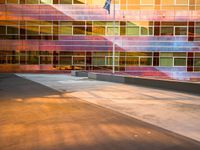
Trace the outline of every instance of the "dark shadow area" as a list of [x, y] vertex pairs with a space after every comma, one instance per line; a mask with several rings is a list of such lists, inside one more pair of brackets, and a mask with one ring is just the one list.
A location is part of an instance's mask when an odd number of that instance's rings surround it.
[[12, 74], [8, 74], [0, 73], [0, 100], [4, 100], [20, 98], [24, 98], [41, 97], [51, 95], [53, 95], [60, 94], [60, 93], [47, 87], [34, 82], [17, 76], [18, 75]]

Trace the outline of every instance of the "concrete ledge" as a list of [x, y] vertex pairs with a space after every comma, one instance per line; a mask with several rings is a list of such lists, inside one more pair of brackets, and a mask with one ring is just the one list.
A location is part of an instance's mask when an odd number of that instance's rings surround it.
[[179, 92], [187, 93], [191, 94], [200, 95], [200, 84], [196, 83], [186, 82], [179, 81], [167, 80], [163, 80], [149, 79], [141, 78], [129, 77], [125, 77], [125, 83], [128, 84], [136, 85], [141, 86], [155, 88], [159, 89], [168, 90]]
[[82, 77], [88, 77], [88, 73], [85, 71], [71, 71], [71, 75], [73, 76]]
[[83, 77], [81, 76], [87, 77], [90, 79], [112, 82], [129, 84], [130, 85], [134, 85], [153, 88], [159, 89], [168, 90], [179, 92], [192, 94], [199, 95], [200, 95], [200, 84], [196, 83], [179, 81], [167, 80], [151, 79], [145, 78], [133, 77], [117, 75], [108, 74], [94, 73], [90, 73], [78, 71], [79, 72], [74, 71], [77, 73], [71, 72], [76, 75], [73, 76]]

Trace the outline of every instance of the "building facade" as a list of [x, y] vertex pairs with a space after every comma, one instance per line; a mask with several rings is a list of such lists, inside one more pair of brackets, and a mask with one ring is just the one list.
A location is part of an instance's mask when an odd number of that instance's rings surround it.
[[113, 63], [113, 56], [112, 51], [114, 42], [115, 48], [115, 69], [117, 73], [139, 76], [150, 76], [162, 78], [185, 79], [200, 79], [200, 0], [115, 0], [116, 6], [115, 30], [113, 24], [113, 3], [111, 6], [111, 12], [109, 15], [103, 7], [106, 0], [0, 0], [0, 72], [21, 72], [44, 71], [85, 70], [111, 72]]

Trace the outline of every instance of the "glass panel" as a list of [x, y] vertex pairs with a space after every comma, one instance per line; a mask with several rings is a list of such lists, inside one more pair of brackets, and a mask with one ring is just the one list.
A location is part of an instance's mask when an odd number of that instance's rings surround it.
[[39, 57], [37, 56], [27, 56], [27, 64], [39, 64]]
[[93, 57], [92, 60], [92, 65], [99, 66], [105, 66], [105, 57]]
[[72, 35], [72, 26], [60, 26], [59, 30], [59, 34], [70, 35]]
[[174, 58], [174, 66], [186, 66], [186, 58]]
[[50, 56], [40, 56], [40, 64], [52, 64], [52, 57]]
[[126, 35], [139, 35], [139, 27], [127, 27], [126, 30]]
[[175, 30], [175, 35], [187, 35], [187, 27], [176, 27]]
[[72, 57], [70, 56], [60, 56], [60, 64], [63, 65], [72, 65]]
[[[109, 66], [113, 65], [113, 57], [106, 57], [106, 65], [111, 65]], [[115, 66], [119, 65], [119, 57], [115, 57]]]
[[129, 66], [139, 66], [139, 57], [126, 57], [126, 65]]
[[10, 64], [19, 64], [19, 56], [7, 56], [7, 63]]
[[[119, 35], [119, 28], [117, 26], [114, 31], [114, 28], [112, 27], [107, 27], [107, 35], [115, 35]], [[115, 34], [114, 33], [115, 31]]]
[[95, 35], [105, 35], [105, 27], [97, 26], [95, 27], [93, 27], [92, 30], [92, 34]]
[[74, 27], [73, 30], [73, 34], [76, 35], [85, 35], [85, 27]]
[[151, 66], [152, 64], [152, 58], [140, 58], [140, 65], [143, 66]]
[[40, 34], [52, 34], [52, 26], [40, 26]]
[[85, 0], [73, 0], [73, 4], [84, 4], [85, 2]]
[[85, 57], [73, 57], [73, 65], [85, 65]]
[[39, 1], [37, 0], [26, 0], [26, 4], [39, 4]]
[[43, 4], [53, 4], [53, 0], [40, 0], [40, 3]]
[[176, 4], [182, 4], [180, 5], [184, 4], [187, 5], [188, 4], [188, 0], [176, 0]]
[[195, 30], [195, 35], [196, 35], [200, 36], [200, 27], [196, 27]]
[[7, 34], [19, 34], [19, 31], [18, 26], [13, 27], [15, 26], [7, 26]]
[[160, 57], [160, 66], [173, 66], [173, 58], [171, 57]]
[[174, 34], [173, 31], [173, 27], [161, 27], [161, 35], [173, 35]]
[[39, 26], [27, 26], [26, 29], [27, 34], [30, 35], [34, 35], [39, 34]]
[[200, 68], [200, 58], [195, 58], [195, 61], [194, 66], [199, 66]]
[[60, 0], [60, 4], [72, 4], [72, 0]]
[[141, 0], [141, 4], [152, 4], [153, 5], [154, 4], [154, 0]]
[[160, 56], [173, 56], [173, 52], [162, 52], [161, 51]]
[[6, 26], [0, 26], [0, 34], [6, 34]]
[[18, 4], [18, 0], [7, 0], [7, 4]]

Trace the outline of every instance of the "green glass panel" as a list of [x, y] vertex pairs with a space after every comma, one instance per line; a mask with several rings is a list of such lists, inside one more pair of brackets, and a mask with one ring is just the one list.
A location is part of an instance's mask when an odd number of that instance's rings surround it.
[[60, 26], [59, 30], [59, 34], [70, 35], [72, 35], [72, 26]]
[[173, 58], [171, 57], [160, 57], [160, 66], [173, 66]]
[[176, 27], [175, 30], [175, 35], [187, 35], [187, 27]]
[[[113, 58], [111, 57], [106, 57], [106, 65], [113, 65]], [[115, 57], [115, 66], [119, 64], [119, 60], [118, 57]]]
[[7, 4], [18, 4], [18, 0], [7, 0]]
[[186, 58], [175, 58], [174, 61], [174, 66], [186, 66]]
[[[115, 28], [111, 27], [107, 27], [107, 35], [115, 35], [119, 35], [119, 28], [117, 27]], [[115, 30], [114, 31], [114, 29], [115, 29]], [[115, 34], [114, 33], [115, 31]]]
[[72, 0], [60, 0], [60, 4], [72, 4]]
[[92, 64], [96, 66], [105, 66], [105, 57], [93, 57], [92, 60]]
[[160, 56], [173, 56], [173, 52], [162, 52], [161, 51]]
[[151, 66], [152, 64], [152, 58], [140, 58], [140, 66]]
[[173, 35], [174, 34], [173, 27], [161, 27], [161, 35]]
[[126, 35], [139, 35], [139, 27], [127, 27], [126, 30]]
[[141, 27], [141, 35], [148, 35], [148, 29], [149, 28]]
[[39, 4], [39, 1], [37, 0], [26, 0], [26, 4]]
[[194, 66], [199, 66], [200, 68], [200, 58], [195, 58], [195, 61]]
[[40, 3], [43, 4], [53, 4], [53, 0], [40, 0]]

